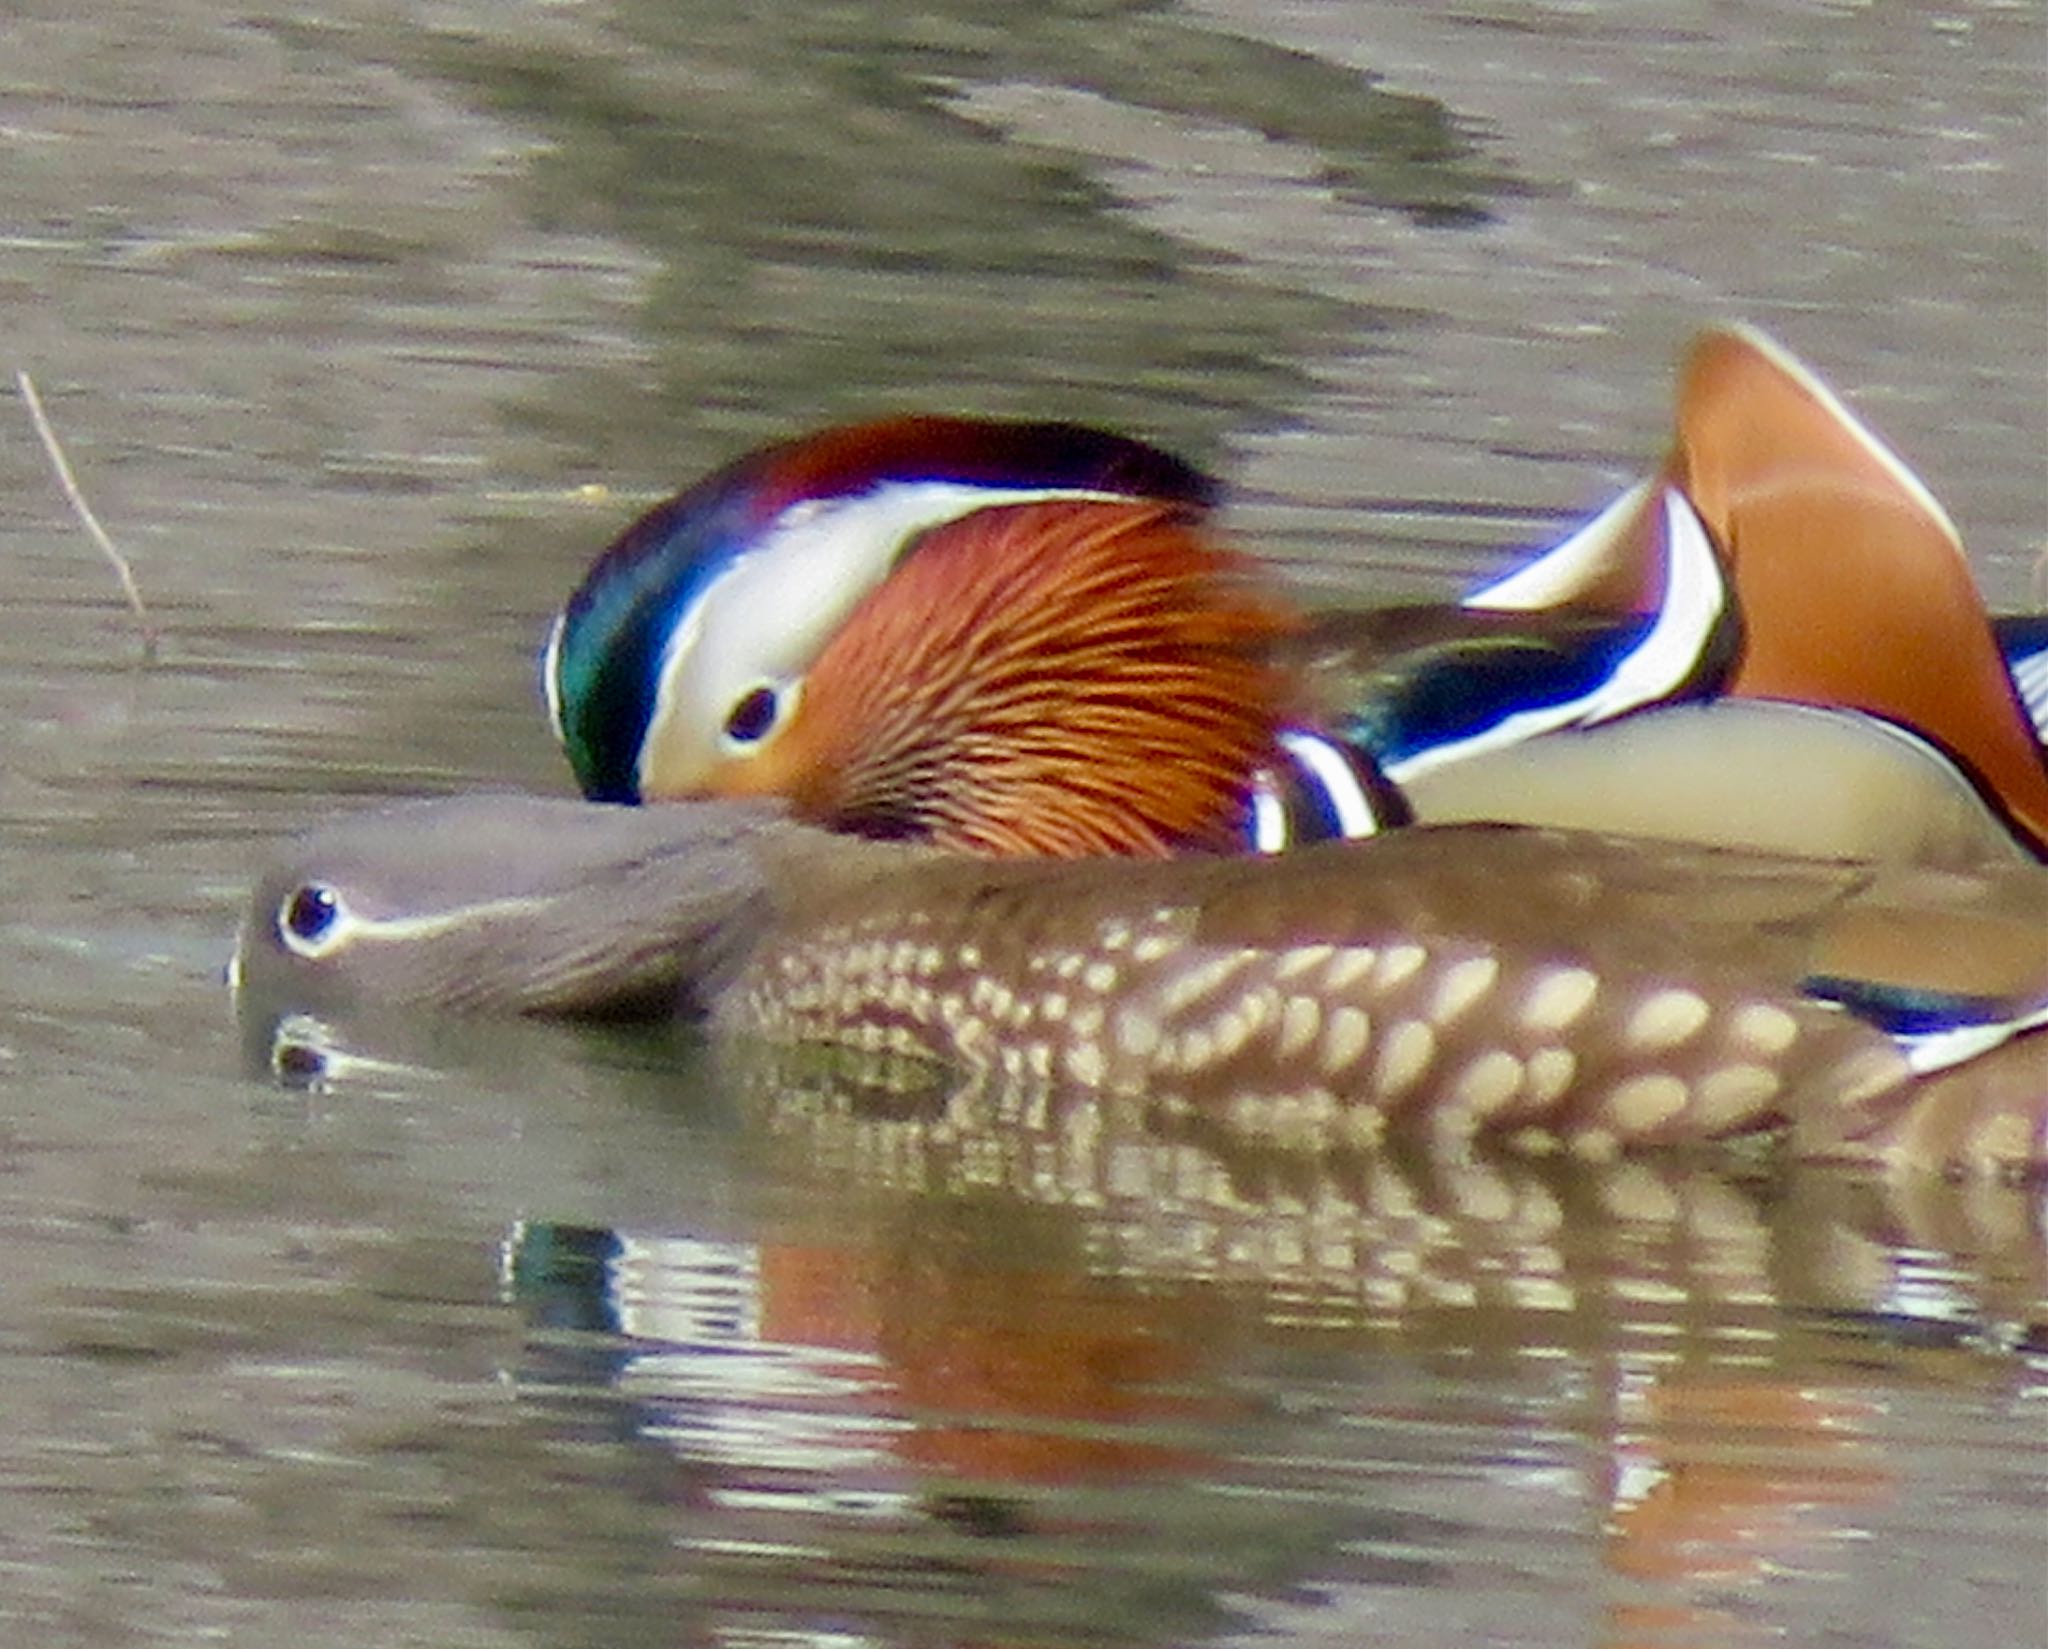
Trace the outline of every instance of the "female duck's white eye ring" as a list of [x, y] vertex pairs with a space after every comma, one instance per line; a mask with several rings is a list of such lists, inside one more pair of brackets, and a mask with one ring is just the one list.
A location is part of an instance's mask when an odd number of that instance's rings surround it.
[[720, 745], [729, 754], [740, 755], [752, 752], [776, 732], [794, 707], [798, 696], [798, 684], [763, 682], [757, 684], [741, 695], [728, 715], [720, 734]]
[[348, 927], [346, 907], [338, 892], [327, 884], [309, 881], [292, 890], [279, 905], [276, 920], [277, 934], [282, 944], [295, 954], [308, 959], [317, 959], [333, 949]]

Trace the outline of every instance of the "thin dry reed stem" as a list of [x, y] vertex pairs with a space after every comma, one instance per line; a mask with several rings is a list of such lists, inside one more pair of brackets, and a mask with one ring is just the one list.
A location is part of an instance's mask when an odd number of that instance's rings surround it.
[[15, 381], [61, 488], [79, 521], [115, 571], [147, 649], [153, 654], [159, 634], [148, 612], [129, 561], [107, 533], [85, 499], [72, 468], [47, 415], [30, 373], [18, 370]]

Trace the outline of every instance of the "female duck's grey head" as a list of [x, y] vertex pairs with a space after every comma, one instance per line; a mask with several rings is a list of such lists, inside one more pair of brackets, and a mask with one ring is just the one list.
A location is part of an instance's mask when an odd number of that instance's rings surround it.
[[480, 795], [408, 804], [344, 817], [298, 837], [260, 880], [243, 921], [230, 978], [241, 992], [266, 1004], [300, 1007], [397, 1002], [443, 1008], [556, 1013], [699, 1012], [717, 995], [769, 919], [769, 901], [750, 844], [780, 818], [772, 805], [727, 803], [634, 808], [509, 795]]

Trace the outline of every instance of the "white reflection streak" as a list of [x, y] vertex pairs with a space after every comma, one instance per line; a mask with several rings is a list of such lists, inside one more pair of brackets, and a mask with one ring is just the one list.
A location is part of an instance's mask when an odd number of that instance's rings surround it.
[[749, 1509], [828, 1510], [840, 1515], [897, 1516], [912, 1504], [911, 1495], [848, 1485], [848, 1481], [901, 1469], [891, 1443], [912, 1425], [875, 1413], [872, 1404], [888, 1395], [881, 1359], [864, 1351], [764, 1339], [760, 1255], [755, 1245], [684, 1237], [649, 1237], [620, 1233], [620, 1252], [609, 1267], [615, 1319], [624, 1335], [660, 1346], [630, 1359], [615, 1377], [618, 1391], [656, 1411], [642, 1432], [682, 1456], [764, 1474], [801, 1473], [801, 1482], [725, 1482], [712, 1491], [719, 1503]]

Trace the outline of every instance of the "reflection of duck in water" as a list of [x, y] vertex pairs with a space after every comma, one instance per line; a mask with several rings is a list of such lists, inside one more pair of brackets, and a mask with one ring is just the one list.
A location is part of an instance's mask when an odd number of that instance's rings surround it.
[[[760, 1243], [522, 1226], [508, 1252], [508, 1287], [546, 1329], [521, 1380], [558, 1408], [585, 1382], [594, 1417], [632, 1417], [638, 1439], [691, 1465], [699, 1501], [742, 1518], [752, 1539], [749, 1595], [778, 1551], [856, 1586], [869, 1566], [987, 1578], [994, 1564], [1029, 1618], [1051, 1586], [1070, 1599], [1156, 1558], [1181, 1578], [1154, 1601], [1173, 1618], [1227, 1595], [1327, 1582], [1397, 1602], [1399, 1588], [1444, 1584], [1479, 1529], [1505, 1518], [1581, 1532], [1585, 1507], [1611, 1508], [1599, 1555], [1633, 1584], [1611, 1601], [1619, 1619], [1654, 1599], [1669, 1611], [1726, 1601], [1688, 1589], [1808, 1564], [1897, 1492], [1885, 1438], [1847, 1396], [1812, 1389], [1812, 1371], [1841, 1356], [1844, 1319], [1799, 1325], [1798, 1306], [1849, 1303], [1837, 1271], [1854, 1234], [1779, 1247], [1761, 1194], [1697, 1167], [1518, 1164], [1413, 1171], [1388, 1163], [1277, 1179], [1261, 1198], [1239, 1177], [1143, 1184], [1111, 1159], [1055, 1220], [974, 1177], [920, 1179], [921, 1153], [892, 1122], [843, 1123], [872, 1137], [857, 1166], [793, 1113], [776, 1124], [817, 1215]], [[1353, 1404], [1356, 1358], [1371, 1369], [1371, 1410], [1396, 1424], [1331, 1423], [1330, 1404]], [[1444, 1379], [1489, 1394], [1476, 1415], [1442, 1404]], [[1072, 1540], [1083, 1527], [1110, 1567], [1103, 1573]], [[706, 1568], [738, 1564], [730, 1528]], [[1206, 1554], [1193, 1570], [1170, 1561], [1181, 1542]], [[764, 1071], [762, 1102], [782, 1107], [787, 1092]], [[1456, 1491], [1431, 1468], [1458, 1461]], [[609, 1369], [576, 1352], [610, 1347]], [[563, 1336], [565, 1320], [605, 1337]]]
[[[244, 973], [300, 990], [541, 1009], [594, 1009], [679, 992], [734, 1033], [963, 1066], [986, 1083], [1141, 1101], [1163, 1116], [1313, 1151], [1414, 1121], [1453, 1141], [1486, 1131], [1593, 1152], [1799, 1123], [1808, 1149], [1884, 1149], [1909, 1136], [1924, 1160], [2039, 1161], [2047, 1093], [2048, 874], [2029, 862], [2043, 766], [1938, 505], [1800, 369], [1748, 335], [1713, 335], [1693, 362], [1676, 453], [1639, 514], [1623, 509], [1491, 592], [1492, 601], [1562, 598], [1605, 615], [1604, 673], [1463, 741], [1421, 778], [1600, 750], [1607, 784], [1572, 782], [1600, 820], [1659, 830], [1639, 816], [1648, 744], [1688, 748], [1687, 770], [1726, 793], [1744, 755], [1702, 761], [1688, 729], [1797, 721], [1884, 758], [1857, 780], [1802, 745], [1798, 767], [1853, 803], [1826, 827], [1781, 789], [1762, 791], [1801, 848], [1987, 862], [1948, 877], [1517, 830], [1418, 831], [1279, 857], [1048, 866], [923, 855], [734, 809], [620, 811], [482, 798], [332, 826], [264, 885], [244, 936]], [[548, 648], [550, 704], [582, 781], [598, 797], [770, 791], [840, 831], [1005, 854], [1141, 853], [1350, 833], [1404, 806], [1369, 754], [1292, 717], [1309, 690], [1283, 659], [1291, 621], [1199, 532], [1206, 487], [1163, 454], [1091, 432], [1032, 425], [993, 459], [972, 425], [907, 423], [845, 433], [744, 461], [646, 517], [594, 568]], [[1948, 635], [1954, 680], [1937, 692], [1886, 652], [1846, 662], [1783, 619], [1782, 561], [1851, 562], [1860, 587], [1896, 566], [1921, 595], [1907, 617]], [[1635, 702], [1705, 686], [1720, 696], [1609, 721]], [[1745, 697], [1805, 689], [1854, 713]], [[1793, 433], [1759, 446], [1749, 432], [1776, 419]], [[1958, 759], [1879, 715], [1912, 719]], [[1709, 810], [1676, 832], [1719, 837]], [[1908, 824], [1875, 842], [1870, 821]]]

